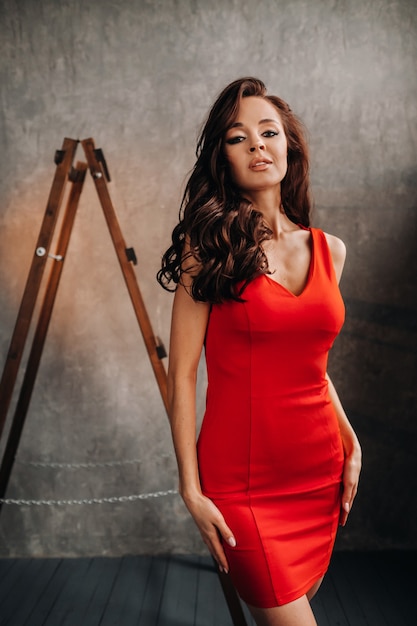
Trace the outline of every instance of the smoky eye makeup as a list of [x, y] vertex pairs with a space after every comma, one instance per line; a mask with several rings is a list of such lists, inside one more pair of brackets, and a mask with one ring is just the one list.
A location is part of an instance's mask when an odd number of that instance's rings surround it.
[[232, 145], [237, 144], [244, 140], [245, 137], [241, 135], [236, 135], [238, 136], [234, 136], [227, 138], [226, 137], [225, 143], [229, 145]]

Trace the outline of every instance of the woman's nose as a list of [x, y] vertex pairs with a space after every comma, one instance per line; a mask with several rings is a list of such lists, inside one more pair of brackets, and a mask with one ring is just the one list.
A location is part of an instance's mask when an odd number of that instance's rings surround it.
[[254, 142], [250, 148], [250, 152], [255, 152], [257, 148], [258, 149], [262, 150], [266, 147], [265, 146], [264, 142], [260, 139], [259, 139], [255, 141]]

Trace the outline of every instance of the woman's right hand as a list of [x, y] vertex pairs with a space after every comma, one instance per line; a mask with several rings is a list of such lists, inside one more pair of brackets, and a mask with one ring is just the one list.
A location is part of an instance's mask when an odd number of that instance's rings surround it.
[[204, 542], [207, 546], [211, 554], [219, 566], [220, 571], [227, 573], [229, 569], [226, 557], [221, 541], [222, 538], [225, 541], [232, 547], [236, 547], [236, 541], [231, 530], [227, 525], [222, 514], [212, 501], [202, 494], [191, 497], [182, 496], [184, 501], [200, 532]]

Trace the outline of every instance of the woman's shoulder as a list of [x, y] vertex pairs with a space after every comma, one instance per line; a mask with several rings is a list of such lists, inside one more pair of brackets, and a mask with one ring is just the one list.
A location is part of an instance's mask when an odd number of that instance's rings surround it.
[[346, 257], [346, 247], [344, 242], [338, 237], [329, 233], [322, 231], [330, 251], [337, 279], [339, 281], [341, 277]]

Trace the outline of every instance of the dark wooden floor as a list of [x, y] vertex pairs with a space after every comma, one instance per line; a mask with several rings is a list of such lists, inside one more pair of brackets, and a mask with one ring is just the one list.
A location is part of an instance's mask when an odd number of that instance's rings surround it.
[[[209, 558], [194, 556], [178, 556], [162, 557], [131, 556], [120, 558], [40, 559], [0, 559], [0, 625], [7, 626], [232, 626], [216, 573]], [[416, 602], [417, 598], [417, 554], [404, 552], [348, 553], [335, 552], [328, 574], [317, 597], [313, 601], [313, 607], [319, 626], [417, 626]]]

